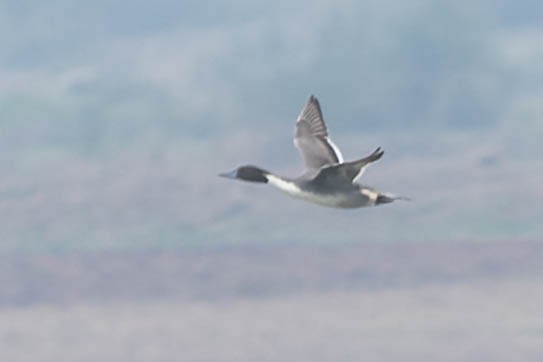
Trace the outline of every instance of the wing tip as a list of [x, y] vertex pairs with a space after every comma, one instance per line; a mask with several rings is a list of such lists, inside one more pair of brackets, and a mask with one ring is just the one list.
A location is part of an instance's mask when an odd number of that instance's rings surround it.
[[380, 147], [379, 147], [372, 153], [377, 157], [375, 158], [380, 159], [384, 154], [384, 150]]

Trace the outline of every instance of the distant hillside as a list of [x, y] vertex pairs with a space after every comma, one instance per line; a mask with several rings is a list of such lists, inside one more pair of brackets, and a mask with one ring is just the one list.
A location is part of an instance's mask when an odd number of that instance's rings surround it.
[[1, 275], [0, 304], [4, 306], [44, 304], [87, 303], [138, 300], [179, 300], [218, 301], [226, 299], [271, 297], [311, 292], [349, 291], [423, 286], [489, 279], [540, 278], [543, 274], [543, 267], [540, 261], [543, 256], [543, 243], [510, 242], [497, 243], [417, 243], [386, 245], [367, 244], [340, 247], [310, 246], [251, 246], [178, 252], [136, 253], [105, 253], [25, 255], [0, 255]]

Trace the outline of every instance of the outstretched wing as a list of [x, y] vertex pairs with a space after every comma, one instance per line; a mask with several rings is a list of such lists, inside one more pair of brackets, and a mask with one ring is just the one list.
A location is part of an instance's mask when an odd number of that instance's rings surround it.
[[325, 166], [337, 164], [343, 162], [343, 158], [341, 153], [337, 147], [328, 137], [327, 129], [323, 118], [321, 109], [317, 98], [312, 95], [298, 117], [296, 125], [294, 140], [294, 144], [300, 151], [306, 168], [310, 170], [317, 170]]
[[384, 153], [384, 151], [379, 147], [371, 154], [359, 160], [323, 167], [314, 179], [315, 182], [323, 184], [332, 184], [336, 185], [348, 183], [353, 183], [363, 172], [369, 164], [381, 158]]

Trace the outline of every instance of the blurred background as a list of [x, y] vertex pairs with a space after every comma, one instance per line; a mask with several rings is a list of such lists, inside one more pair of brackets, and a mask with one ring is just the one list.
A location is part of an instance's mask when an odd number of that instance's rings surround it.
[[[11, 361], [359, 361], [422, 360], [479, 361], [542, 360], [543, 283], [543, 206], [543, 44], [542, 3], [528, 0], [470, 1], [277, 1], [272, 3], [243, 1], [24, 1], [0, 0], [0, 281], [0, 358]], [[358, 210], [333, 210], [293, 200], [270, 188], [220, 179], [217, 174], [243, 164], [254, 164], [283, 175], [297, 175], [303, 167], [292, 141], [294, 121], [311, 93], [319, 98], [331, 137], [349, 160], [362, 157], [381, 145], [386, 155], [366, 171], [363, 182], [381, 190], [411, 197], [414, 201]]]

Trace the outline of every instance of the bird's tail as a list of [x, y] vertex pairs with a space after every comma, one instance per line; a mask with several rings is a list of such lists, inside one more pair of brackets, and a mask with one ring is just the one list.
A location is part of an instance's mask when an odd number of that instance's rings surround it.
[[391, 194], [379, 194], [376, 200], [375, 205], [390, 203], [397, 200], [411, 201], [411, 198], [403, 196], [399, 196]]

